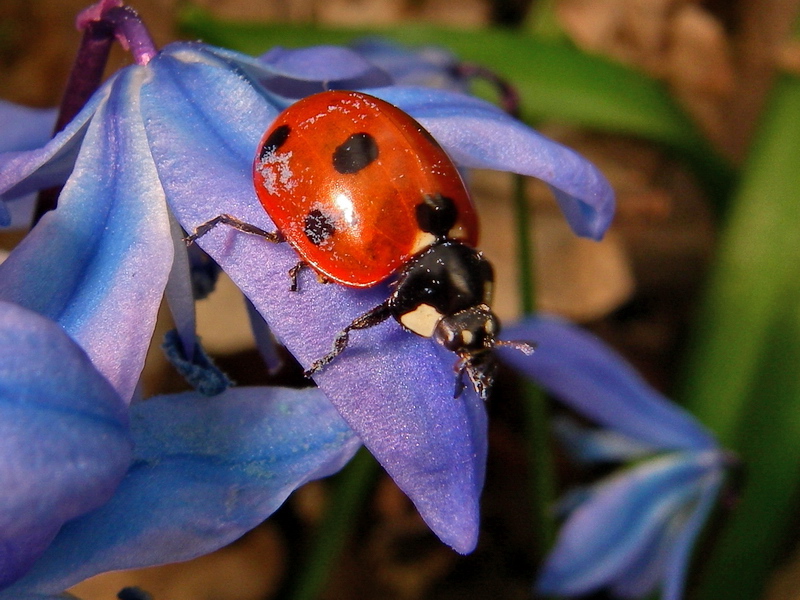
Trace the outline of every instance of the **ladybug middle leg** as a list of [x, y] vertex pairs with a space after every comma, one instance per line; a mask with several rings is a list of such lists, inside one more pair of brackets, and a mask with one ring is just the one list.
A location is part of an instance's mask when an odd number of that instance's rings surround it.
[[[290, 279], [290, 291], [294, 292], [298, 291], [298, 275], [303, 269], [310, 268], [309, 263], [301, 260], [288, 271], [288, 275]], [[319, 283], [324, 284], [330, 283], [330, 280], [322, 274], [317, 273], [317, 279]]]
[[367, 329], [377, 325], [386, 320], [392, 315], [389, 299], [359, 317], [337, 334], [334, 342], [332, 351], [325, 356], [315, 361], [303, 374], [309, 378], [328, 364], [342, 352], [346, 347], [349, 341], [349, 334], [352, 330]]
[[[245, 233], [258, 236], [272, 243], [282, 243], [286, 241], [284, 236], [279, 231], [269, 232], [249, 223], [243, 221], [229, 214], [221, 214], [197, 226], [192, 234], [185, 237], [184, 242], [189, 246], [198, 239], [206, 234], [218, 225], [223, 224]], [[288, 275], [290, 279], [290, 291], [295, 292], [299, 289], [297, 280], [299, 272], [309, 265], [304, 261], [299, 261], [296, 265], [289, 270]]]
[[189, 245], [206, 234], [218, 225], [223, 224], [243, 232], [261, 237], [273, 243], [281, 243], [286, 241], [284, 236], [279, 231], [269, 232], [249, 223], [243, 221], [229, 214], [221, 214], [196, 227], [193, 233], [184, 238], [185, 243]]

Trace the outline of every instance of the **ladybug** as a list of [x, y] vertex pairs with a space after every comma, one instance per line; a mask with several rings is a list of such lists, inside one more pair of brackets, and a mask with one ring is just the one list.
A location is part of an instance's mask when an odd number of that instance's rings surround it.
[[327, 91], [304, 98], [280, 113], [263, 136], [254, 161], [253, 176], [257, 198], [278, 229], [272, 233], [223, 214], [199, 226], [186, 240], [190, 243], [221, 222], [273, 242], [289, 242], [302, 260], [289, 272], [292, 292], [297, 290], [297, 273], [307, 266], [315, 271], [320, 280], [357, 288], [371, 287], [393, 276], [392, 291], [388, 299], [352, 322], [335, 337], [332, 351], [314, 362], [305, 374], [310, 377], [344, 351], [352, 331], [372, 327], [392, 317], [406, 330], [432, 339], [457, 355], [455, 397], [463, 390], [465, 373], [481, 398], [486, 399], [495, 377], [496, 363], [491, 349], [498, 345], [508, 345], [530, 354], [534, 348], [528, 343], [498, 341], [499, 321], [490, 308], [494, 276], [490, 262], [475, 247], [478, 240], [478, 217], [457, 168], [435, 139], [410, 116], [389, 103], [363, 93], [348, 91]]

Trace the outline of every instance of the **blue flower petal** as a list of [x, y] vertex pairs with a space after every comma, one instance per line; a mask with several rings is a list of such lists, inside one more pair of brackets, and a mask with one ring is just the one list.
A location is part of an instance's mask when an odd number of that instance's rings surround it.
[[664, 578], [665, 565], [676, 529], [682, 523], [681, 515], [688, 509], [684, 505], [671, 520], [665, 521], [652, 537], [648, 543], [642, 545], [638, 552], [638, 556], [632, 557], [627, 566], [616, 579], [608, 582], [608, 590], [613, 597], [637, 599], [646, 597], [654, 593]]
[[683, 452], [651, 460], [598, 484], [585, 502], [574, 510], [561, 530], [555, 547], [545, 563], [537, 587], [542, 593], [573, 595], [587, 593], [605, 586], [619, 578], [645, 547], [650, 547], [669, 519], [697, 494], [699, 483], [709, 468], [707, 457]]
[[576, 234], [594, 239], [602, 238], [613, 217], [615, 208], [614, 193], [606, 179], [594, 165], [574, 151], [538, 133], [487, 102], [473, 97], [448, 91], [423, 88], [386, 87], [364, 90], [397, 106], [419, 121], [441, 144], [459, 166], [471, 168], [486, 168], [513, 172], [533, 176], [546, 182], [552, 190], [568, 222]]
[[360, 441], [317, 389], [233, 388], [211, 399], [192, 393], [160, 397], [134, 404], [131, 409], [131, 426], [135, 444], [134, 462], [113, 498], [98, 509], [66, 524], [49, 548], [25, 578], [0, 594], [0, 599], [15, 599], [18, 592], [55, 593], [99, 572], [182, 561], [211, 552], [235, 540], [267, 518], [294, 489], [308, 481], [331, 474], [341, 468], [360, 447]]
[[693, 510], [677, 535], [671, 548], [666, 561], [662, 600], [681, 600], [682, 597], [693, 546], [709, 516], [716, 502], [722, 483], [723, 477], [721, 469], [709, 473], [705, 478], [700, 495]]
[[24, 573], [45, 549], [65, 522], [98, 507], [110, 497], [127, 470], [132, 455], [125, 405], [107, 381], [97, 372], [84, 352], [52, 321], [16, 305], [0, 301], [0, 490], [0, 587], [6, 586]]
[[0, 154], [0, 198], [8, 200], [20, 197], [35, 191], [63, 184], [71, 172], [79, 149], [87, 129], [88, 124], [97, 109], [107, 98], [115, 79], [113, 77], [96, 92], [73, 120], [51, 140], [40, 148], [24, 151], [11, 151]]
[[190, 259], [188, 249], [183, 239], [184, 234], [182, 229], [174, 217], [170, 213], [169, 218], [171, 236], [173, 243], [173, 260], [165, 291], [165, 297], [182, 347], [183, 355], [192, 361], [194, 350], [197, 345], [194, 289]]
[[[440, 356], [431, 342], [404, 332], [397, 323], [388, 322], [353, 335], [352, 347], [315, 378], [335, 406], [404, 491], [414, 501], [426, 521], [443, 541], [463, 553], [473, 549], [477, 540], [480, 491], [482, 487], [486, 453], [486, 410], [471, 390], [458, 399], [453, 399], [453, 355]], [[151, 147], [173, 212], [187, 231], [222, 213], [228, 213], [268, 230], [274, 229], [255, 196], [251, 171], [258, 140], [277, 112], [234, 71], [206, 62], [178, 65], [179, 56], [164, 52], [150, 62], [154, 78], [143, 88], [142, 109], [146, 116]], [[327, 353], [336, 334], [353, 319], [383, 301], [389, 293], [385, 286], [362, 291], [318, 284], [310, 271], [300, 274], [300, 293], [289, 293], [288, 270], [297, 263], [297, 255], [285, 244], [276, 245], [222, 226], [199, 240], [200, 245], [221, 265], [272, 327], [274, 333], [305, 366]]]
[[442, 48], [427, 46], [411, 49], [381, 38], [373, 37], [356, 41], [351, 47], [368, 60], [390, 74], [396, 85], [426, 87], [451, 90], [467, 93], [468, 83], [464, 78], [458, 76], [456, 68], [459, 61], [453, 54]]
[[569, 453], [578, 460], [585, 463], [603, 463], [624, 461], [643, 457], [653, 453], [657, 449], [610, 430], [598, 429], [590, 429], [581, 425], [571, 418], [565, 418], [554, 419], [553, 427], [558, 439], [562, 442]]
[[580, 414], [603, 426], [655, 447], [665, 449], [715, 449], [716, 441], [689, 414], [654, 390], [622, 358], [592, 335], [558, 318], [540, 316], [528, 318], [506, 329], [503, 338], [530, 340], [538, 345], [536, 351], [530, 356], [506, 349], [499, 350], [505, 362], [518, 369]]
[[21, 151], [38, 149], [43, 146], [51, 139], [57, 114], [56, 109], [38, 109], [20, 106], [0, 99], [0, 129], [3, 133], [0, 137], [0, 153], [12, 151]]
[[278, 348], [278, 343], [273, 334], [269, 326], [261, 315], [255, 308], [249, 298], [245, 297], [245, 303], [252, 332], [259, 352], [268, 370], [274, 371], [280, 368], [283, 363], [283, 359], [280, 354]]
[[115, 387], [124, 400], [131, 398], [139, 378], [172, 262], [172, 244], [163, 191], [151, 158], [136, 95], [146, 72], [143, 68], [131, 68], [120, 73], [106, 100], [100, 104], [88, 127], [74, 170], [60, 197], [58, 209], [47, 214], [0, 266], [0, 298], [25, 306], [58, 322], [87, 352], [98, 369]]
[[[35, 109], [16, 105], [0, 99], [0, 130], [2, 134], [0, 138], [0, 165], [3, 160], [8, 160], [11, 152], [19, 153], [24, 151], [37, 149], [45, 145], [51, 139], [56, 116], [56, 111], [52, 109]], [[0, 226], [10, 225], [14, 227], [24, 226], [30, 223], [30, 217], [35, 197], [28, 197], [19, 199], [10, 206], [6, 206], [5, 201], [0, 197]]]
[[274, 76], [260, 80], [262, 84], [272, 91], [288, 98], [299, 98], [326, 90], [384, 86], [392, 84], [392, 78], [384, 71], [366, 60], [355, 51], [337, 46], [316, 46], [302, 49], [288, 49], [277, 46], [259, 58], [261, 62], [278, 72]]

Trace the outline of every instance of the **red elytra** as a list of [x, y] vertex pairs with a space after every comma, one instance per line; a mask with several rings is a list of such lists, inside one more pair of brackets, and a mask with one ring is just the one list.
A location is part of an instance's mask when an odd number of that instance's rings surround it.
[[302, 99], [281, 113], [262, 138], [253, 168], [255, 187], [259, 200], [279, 231], [307, 264], [329, 280], [351, 287], [373, 286], [393, 274], [413, 256], [433, 243], [434, 237], [420, 229], [415, 211], [426, 196], [440, 195], [453, 200], [459, 218], [447, 236], [474, 247], [478, 240], [478, 222], [476, 212], [457, 170], [449, 157], [429, 133], [410, 116], [387, 102], [362, 93], [347, 91], [328, 91]]

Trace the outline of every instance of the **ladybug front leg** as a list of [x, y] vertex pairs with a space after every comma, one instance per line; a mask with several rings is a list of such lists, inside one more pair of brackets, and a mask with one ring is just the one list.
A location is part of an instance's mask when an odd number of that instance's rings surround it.
[[334, 341], [333, 350], [328, 354], [320, 359], [316, 360], [303, 374], [309, 378], [329, 363], [345, 349], [348, 343], [350, 330], [367, 329], [377, 325], [386, 320], [392, 315], [390, 308], [390, 301], [388, 298], [386, 301], [364, 314], [357, 318], [337, 335]]
[[269, 232], [249, 223], [247, 223], [229, 214], [221, 214], [203, 223], [196, 228], [192, 234], [184, 238], [187, 245], [191, 244], [196, 240], [201, 237], [220, 224], [224, 224], [243, 232], [261, 237], [273, 243], [281, 243], [285, 241], [284, 236], [279, 232]]

